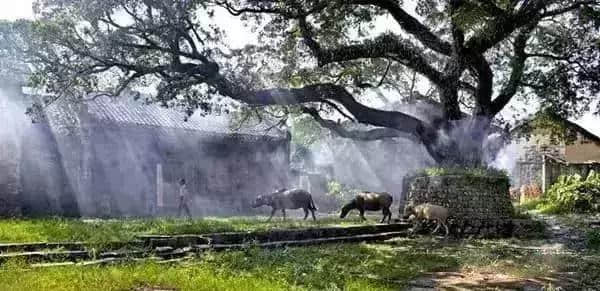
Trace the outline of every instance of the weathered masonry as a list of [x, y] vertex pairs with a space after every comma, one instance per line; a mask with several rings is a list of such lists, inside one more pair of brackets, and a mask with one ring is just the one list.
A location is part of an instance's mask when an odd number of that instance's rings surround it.
[[101, 97], [84, 103], [74, 104], [66, 102], [55, 103], [46, 110], [44, 122], [19, 124], [12, 133], [0, 135], [0, 149], [9, 148], [12, 152], [2, 151], [0, 159], [0, 198], [10, 202], [0, 207], [0, 215], [64, 215], [100, 217], [166, 215], [177, 214], [177, 180], [185, 178], [192, 196], [191, 210], [193, 215], [228, 215], [253, 213], [249, 202], [258, 194], [268, 192], [275, 188], [287, 186], [289, 167], [289, 134], [275, 129], [267, 131], [264, 125], [249, 125], [237, 130], [232, 130], [227, 116], [195, 116], [186, 121], [184, 113], [154, 105], [142, 105], [132, 100], [117, 100]]
[[516, 127], [513, 131], [517, 136], [514, 141], [514, 145], [518, 146], [519, 158], [512, 172], [513, 186], [535, 185], [540, 189], [546, 190], [554, 183], [560, 174], [573, 174], [577, 173], [585, 176], [590, 169], [597, 169], [600, 162], [600, 137], [577, 124], [565, 119], [559, 118], [556, 123], [562, 124], [564, 130], [562, 134], [566, 140], [559, 139], [544, 131], [535, 132], [528, 138], [519, 137], [520, 133], [532, 129], [530, 124], [535, 118]]
[[532, 222], [513, 219], [513, 209], [509, 194], [509, 177], [450, 175], [443, 176], [426, 176], [412, 177], [405, 183], [408, 193], [406, 202], [414, 204], [431, 203], [443, 206], [449, 209], [451, 218], [450, 223], [451, 232], [457, 236], [502, 237], [521, 234], [532, 228], [536, 228], [537, 224]]

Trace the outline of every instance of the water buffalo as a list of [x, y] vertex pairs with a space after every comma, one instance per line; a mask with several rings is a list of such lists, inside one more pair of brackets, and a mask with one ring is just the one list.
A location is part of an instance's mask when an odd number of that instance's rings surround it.
[[349, 203], [343, 206], [340, 216], [340, 218], [344, 218], [349, 212], [354, 209], [358, 209], [360, 213], [360, 217], [364, 220], [366, 220], [364, 216], [364, 210], [373, 211], [382, 210], [383, 216], [381, 222], [382, 224], [385, 220], [387, 216], [389, 224], [391, 219], [391, 214], [390, 207], [393, 201], [392, 197], [389, 193], [385, 192], [360, 192]]
[[432, 232], [433, 235], [442, 225], [445, 228], [446, 236], [449, 234], [449, 230], [447, 226], [447, 220], [449, 216], [449, 210], [442, 206], [426, 203], [418, 205], [408, 204], [404, 210], [404, 219], [414, 217], [417, 221], [424, 220], [436, 220], [437, 226]]
[[280, 189], [271, 194], [259, 195], [252, 204], [252, 208], [256, 208], [265, 205], [273, 207], [268, 221], [270, 221], [277, 210], [281, 210], [283, 215], [284, 220], [286, 217], [285, 209], [296, 209], [303, 208], [305, 215], [304, 220], [308, 217], [309, 209], [312, 214], [313, 220], [316, 220], [314, 211], [317, 210], [314, 204], [311, 194], [305, 190], [299, 189], [292, 189], [288, 190], [284, 189]]

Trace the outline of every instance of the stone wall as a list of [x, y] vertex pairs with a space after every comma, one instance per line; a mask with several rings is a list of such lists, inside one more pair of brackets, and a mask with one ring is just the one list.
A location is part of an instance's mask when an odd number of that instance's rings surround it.
[[[444, 206], [450, 209], [450, 217], [448, 223], [451, 234], [458, 237], [496, 238], [501, 237], [527, 237], [540, 235], [544, 228], [543, 223], [537, 221], [525, 219], [515, 219], [509, 193], [509, 178], [497, 177], [480, 177], [447, 175], [449, 176], [419, 177], [414, 177], [405, 185], [408, 189], [407, 200], [403, 203], [430, 203]], [[426, 223], [422, 231], [430, 231], [434, 225], [430, 223]]]
[[[19, 166], [15, 159], [12, 159], [11, 156], [17, 156], [18, 149], [15, 144], [11, 144], [3, 140], [4, 142], [0, 143], [0, 173], [3, 173], [0, 176], [0, 217], [18, 216], [21, 212], [19, 200]], [[0, 139], [2, 139], [1, 134]]]
[[455, 176], [450, 176], [417, 177], [410, 183], [409, 190], [408, 201], [416, 204], [425, 203], [431, 203], [447, 207], [454, 218], [463, 219], [506, 219], [511, 218], [513, 212], [509, 194], [509, 182], [507, 178], [499, 177], [487, 177]]
[[521, 155], [516, 164], [516, 169], [512, 172], [516, 175], [513, 179], [516, 188], [526, 185], [536, 185], [542, 188], [543, 179], [542, 175], [544, 156], [552, 156], [561, 158], [564, 157], [564, 146], [556, 145], [534, 145], [523, 146]]

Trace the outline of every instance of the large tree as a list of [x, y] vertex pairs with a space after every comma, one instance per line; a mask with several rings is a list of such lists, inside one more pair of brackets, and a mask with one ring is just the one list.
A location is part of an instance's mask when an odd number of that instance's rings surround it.
[[[210, 109], [226, 96], [252, 108], [274, 106], [282, 112], [300, 112], [310, 115], [321, 125], [344, 137], [366, 140], [400, 137], [410, 138], [422, 144], [438, 163], [481, 163], [483, 142], [494, 120], [512, 99], [534, 100], [562, 115], [574, 115], [586, 111], [600, 90], [600, 1], [582, 0], [423, 0], [404, 3], [398, 0], [108, 0], [38, 0], [35, 6], [39, 19], [32, 23], [14, 25], [19, 37], [5, 37], [4, 41], [21, 49], [36, 68], [32, 81], [57, 96], [89, 96], [88, 93], [118, 95], [129, 89], [150, 86], [156, 89], [151, 100], [168, 104], [183, 103], [189, 111]], [[432, 88], [429, 97], [437, 101], [443, 109], [443, 115], [431, 120], [423, 120], [403, 112], [372, 107], [367, 93], [377, 89], [386, 94], [410, 84], [410, 90], [398, 90], [412, 98], [416, 79]], [[213, 17], [225, 10], [256, 30], [257, 44], [231, 50], [224, 41], [223, 29]], [[331, 121], [330, 110], [349, 120], [369, 125], [366, 130], [344, 128], [342, 123]], [[376, 29], [387, 24], [388, 30]]]

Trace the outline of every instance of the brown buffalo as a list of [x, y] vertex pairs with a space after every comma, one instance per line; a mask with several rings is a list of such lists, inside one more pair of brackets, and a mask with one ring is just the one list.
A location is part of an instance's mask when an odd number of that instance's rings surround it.
[[382, 224], [385, 220], [387, 216], [389, 224], [391, 219], [391, 214], [390, 207], [393, 201], [392, 197], [389, 193], [385, 192], [362, 192], [357, 194], [355, 198], [350, 201], [349, 203], [343, 206], [340, 216], [340, 218], [344, 218], [351, 210], [356, 209], [360, 212], [360, 217], [364, 220], [366, 220], [364, 216], [364, 211], [374, 211], [383, 210], [383, 217], [381, 222]]
[[277, 210], [281, 210], [285, 220], [286, 216], [285, 209], [296, 209], [303, 208], [305, 215], [304, 219], [306, 220], [310, 211], [314, 220], [316, 220], [314, 211], [317, 210], [314, 204], [311, 194], [305, 190], [299, 189], [290, 189], [292, 190], [280, 189], [271, 194], [259, 195], [252, 204], [252, 208], [256, 208], [265, 205], [272, 207], [272, 211], [268, 221], [270, 221]]

